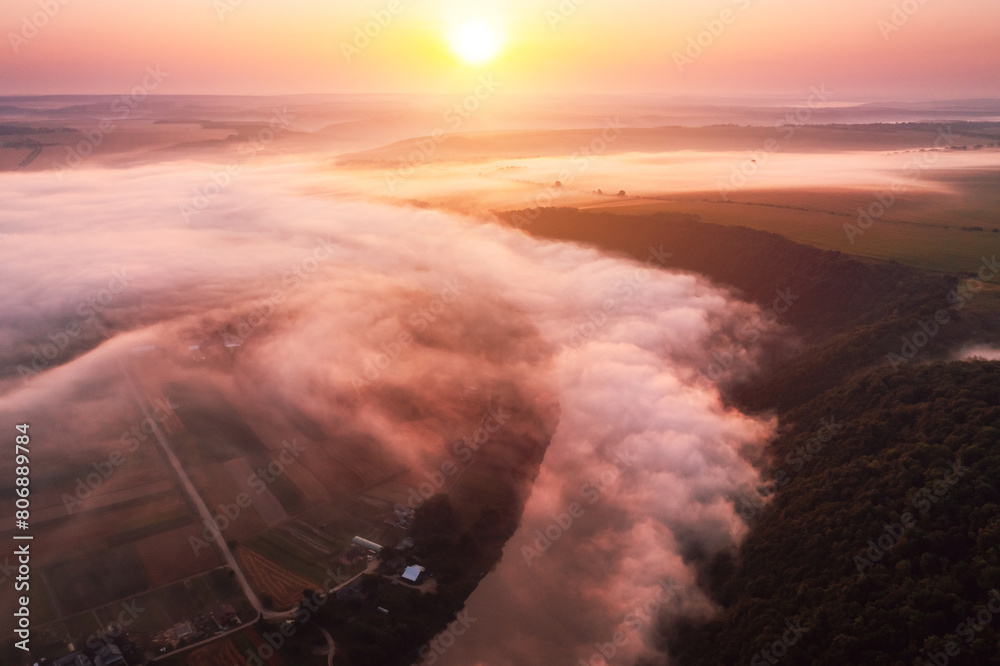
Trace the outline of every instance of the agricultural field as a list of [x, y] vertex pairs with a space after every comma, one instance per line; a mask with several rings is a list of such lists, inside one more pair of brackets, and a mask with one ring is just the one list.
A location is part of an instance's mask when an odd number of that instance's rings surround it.
[[[207, 615], [220, 604], [229, 604], [235, 608], [240, 619], [246, 623], [256, 618], [256, 612], [245, 600], [239, 587], [233, 583], [226, 568], [222, 567], [212, 571], [183, 579], [170, 584], [133, 595], [40, 626], [38, 630], [39, 653], [58, 656], [66, 651], [67, 644], [72, 642], [78, 645], [92, 644], [115, 636], [117, 623], [121, 623], [123, 635], [140, 652], [156, 653], [162, 647], [170, 645], [169, 638], [172, 628], [185, 623], [197, 624], [205, 628]], [[210, 627], [211, 634], [217, 630]]]
[[[745, 226], [775, 233], [805, 244], [873, 259], [890, 260], [934, 271], [965, 273], [977, 271], [982, 256], [1000, 253], [1000, 220], [1000, 171], [930, 174], [949, 189], [945, 192], [924, 191], [904, 193], [894, 197], [892, 205], [884, 208], [879, 200], [890, 201], [883, 190], [854, 190], [840, 189], [741, 191], [730, 193], [727, 201], [721, 201], [717, 191], [680, 196], [638, 197], [584, 204], [580, 209], [626, 215], [643, 215], [660, 212], [695, 214], [703, 221], [730, 226]], [[859, 209], [883, 214], [862, 218]]]

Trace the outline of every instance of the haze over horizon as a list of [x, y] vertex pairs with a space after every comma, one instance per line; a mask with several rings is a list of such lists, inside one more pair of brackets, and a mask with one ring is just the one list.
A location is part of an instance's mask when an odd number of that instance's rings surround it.
[[[264, 94], [435, 92], [445, 94], [466, 91], [485, 72], [502, 82], [505, 94], [539, 92], [751, 96], [796, 96], [816, 85], [837, 91], [838, 100], [895, 100], [942, 99], [1000, 97], [1000, 51], [995, 44], [995, 26], [1000, 20], [1000, 6], [988, 0], [942, 2], [849, 0], [835, 4], [786, 0], [722, 0], [682, 4], [634, 0], [612, 3], [584, 0], [459, 3], [453, 0], [371, 0], [333, 5], [312, 0], [297, 0], [279, 5], [240, 0], [184, 0], [155, 8], [122, 0], [69, 1], [10, 0], [0, 14], [0, 31], [8, 44], [0, 50], [0, 94], [117, 94], [137, 85], [146, 66], [160, 67], [171, 76], [162, 94]], [[456, 55], [461, 45], [483, 53]], [[468, 21], [480, 21], [481, 27], [468, 33]]]
[[[207, 666], [696, 666], [755, 664], [920, 664], [947, 651], [959, 618], [1000, 588], [1000, 284], [1000, 3], [995, 0], [358, 0], [131, 0], [5, 0], [0, 16], [0, 426], [19, 453], [0, 461], [0, 541], [31, 540], [30, 597], [0, 551], [0, 664]], [[979, 630], [953, 663], [1000, 666], [1000, 631]], [[938, 474], [947, 463], [970, 472], [960, 483]], [[125, 625], [118, 604], [151, 609]], [[913, 523], [919, 499], [942, 507]]]

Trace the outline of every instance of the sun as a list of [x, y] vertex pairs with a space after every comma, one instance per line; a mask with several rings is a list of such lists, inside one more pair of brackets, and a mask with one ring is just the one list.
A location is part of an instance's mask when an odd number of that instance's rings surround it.
[[454, 53], [466, 64], [474, 66], [486, 64], [496, 58], [502, 48], [503, 40], [497, 28], [484, 20], [471, 20], [457, 26], [452, 29], [448, 39]]

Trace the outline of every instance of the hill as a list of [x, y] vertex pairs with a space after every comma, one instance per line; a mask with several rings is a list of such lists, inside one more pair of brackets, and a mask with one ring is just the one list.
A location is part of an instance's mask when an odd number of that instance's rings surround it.
[[[759, 512], [744, 501], [742, 512], [753, 528], [738, 552], [717, 558], [704, 581], [724, 608], [720, 618], [706, 625], [680, 624], [665, 633], [680, 665], [767, 664], [769, 657], [786, 657], [787, 663], [908, 665], [921, 663], [1000, 664], [1000, 452], [1000, 364], [952, 362], [909, 368], [896, 373], [883, 369], [828, 392], [788, 414], [795, 426], [772, 443], [773, 498]], [[822, 417], [835, 424], [823, 443], [816, 433]]]

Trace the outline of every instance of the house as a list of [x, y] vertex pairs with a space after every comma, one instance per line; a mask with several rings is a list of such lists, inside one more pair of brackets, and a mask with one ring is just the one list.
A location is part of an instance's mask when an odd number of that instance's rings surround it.
[[79, 651], [75, 651], [68, 655], [54, 661], [52, 666], [93, 666], [93, 662], [83, 653]]
[[127, 663], [119, 647], [114, 644], [105, 643], [97, 650], [95, 660], [96, 666], [126, 666]]
[[366, 551], [358, 546], [353, 546], [342, 555], [339, 561], [344, 565], [351, 566], [364, 559], [366, 555]]
[[175, 627], [175, 636], [181, 641], [194, 637], [196, 632], [194, 628], [190, 622], [180, 624]]
[[372, 541], [363, 538], [359, 536], [355, 536], [352, 540], [352, 544], [368, 550], [377, 554], [381, 552], [384, 547]]
[[212, 613], [212, 618], [220, 629], [224, 629], [230, 625], [239, 622], [236, 612], [233, 606], [226, 604], [220, 604]]
[[406, 568], [401, 577], [411, 582], [416, 583], [421, 574], [426, 569], [419, 565], [411, 565]]

